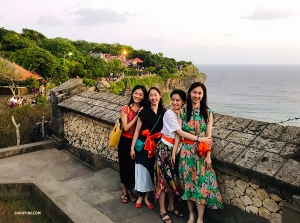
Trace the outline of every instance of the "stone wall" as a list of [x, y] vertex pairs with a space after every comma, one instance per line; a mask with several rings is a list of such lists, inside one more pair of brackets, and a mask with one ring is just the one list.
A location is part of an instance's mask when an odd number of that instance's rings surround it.
[[[292, 126], [284, 126], [276, 124], [230, 116], [215, 114], [213, 130], [213, 136], [214, 140], [212, 156], [214, 167], [222, 194], [224, 202], [238, 207], [243, 210], [267, 218], [272, 223], [280, 223], [283, 212], [284, 203], [291, 203], [294, 195], [300, 196], [300, 128]], [[106, 92], [83, 92], [60, 102], [58, 106], [63, 116], [63, 127], [64, 136], [72, 146], [88, 152], [97, 156], [106, 158], [114, 161], [118, 161], [116, 149], [108, 147], [109, 134], [114, 124], [117, 120], [119, 116], [119, 108], [128, 102], [128, 98], [111, 94]]]
[[58, 105], [58, 103], [60, 103], [65, 100], [83, 91], [87, 90], [87, 89], [83, 84], [82, 79], [72, 79], [52, 89], [50, 93], [50, 98], [52, 110], [51, 128], [53, 132], [53, 136], [57, 139], [59, 140], [63, 140], [64, 138], [63, 114]]
[[231, 204], [244, 210], [261, 216], [268, 219], [273, 223], [280, 223], [284, 201], [290, 202], [294, 194], [300, 194], [300, 159], [299, 155], [300, 149], [300, 128], [291, 126], [283, 126], [276, 124], [235, 117], [216, 114], [213, 130], [214, 144], [212, 153], [214, 165], [217, 175], [219, 184], [224, 200], [227, 204]]
[[73, 112], [68, 112], [64, 114], [64, 127], [65, 137], [69, 142], [73, 146], [77, 148], [82, 149], [101, 156], [105, 158], [113, 160], [118, 162], [118, 157], [117, 150], [112, 148], [108, 148], [108, 142], [109, 136], [113, 126], [81, 115]]

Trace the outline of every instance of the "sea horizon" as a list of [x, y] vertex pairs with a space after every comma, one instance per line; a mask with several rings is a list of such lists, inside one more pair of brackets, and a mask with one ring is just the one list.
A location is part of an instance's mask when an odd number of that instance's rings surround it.
[[[300, 86], [300, 64], [294, 64], [291, 65], [285, 64], [211, 64], [197, 64], [199, 71], [205, 73], [207, 77], [206, 83], [207, 87], [209, 107], [217, 113], [229, 115], [274, 123], [278, 123], [289, 119], [300, 118]], [[300, 119], [283, 123], [285, 125], [289, 125], [300, 126]]]

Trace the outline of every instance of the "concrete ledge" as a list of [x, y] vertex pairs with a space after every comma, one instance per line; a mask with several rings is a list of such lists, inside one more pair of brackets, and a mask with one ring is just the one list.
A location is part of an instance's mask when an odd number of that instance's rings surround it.
[[85, 150], [77, 148], [69, 144], [67, 145], [65, 145], [65, 150], [66, 149], [80, 159], [86, 163], [98, 169], [111, 168], [116, 171], [119, 171], [119, 166], [118, 162], [113, 161], [105, 158], [100, 155], [95, 154]]
[[31, 197], [39, 204], [42, 209], [41, 211], [45, 211], [46, 215], [54, 222], [61, 223], [61, 222], [70, 223], [83, 223], [81, 222], [90, 223], [94, 223], [98, 222], [105, 223], [112, 223], [112, 221], [100, 212], [88, 204], [83, 201], [69, 189], [52, 177], [48, 176], [41, 175], [34, 178], [30, 178], [23, 181], [21, 180], [7, 180], [7, 183], [3, 182], [0, 185], [0, 198], [6, 197], [15, 198], [27, 198]]
[[0, 159], [12, 156], [14, 156], [27, 153], [45, 149], [49, 149], [55, 147], [56, 145], [54, 140], [46, 140], [48, 141], [44, 141], [27, 144], [11, 147], [0, 149]]
[[284, 203], [283, 208], [282, 223], [295, 223], [300, 221], [300, 208], [297, 207], [288, 203]]

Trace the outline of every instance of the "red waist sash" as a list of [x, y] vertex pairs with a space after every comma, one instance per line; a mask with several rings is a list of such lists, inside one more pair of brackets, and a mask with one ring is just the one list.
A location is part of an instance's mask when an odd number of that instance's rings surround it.
[[[199, 155], [203, 157], [205, 157], [207, 152], [210, 151], [211, 151], [211, 149], [206, 143], [200, 142], [198, 144], [197, 150]], [[192, 145], [196, 142], [191, 140], [186, 139], [182, 139], [182, 142], [185, 143]]]
[[151, 134], [149, 129], [145, 129], [147, 130], [144, 130], [140, 133], [141, 135], [146, 137], [144, 148], [144, 150], [147, 150], [148, 152], [148, 158], [149, 158], [153, 157], [156, 153], [156, 144], [154, 140], [152, 139], [157, 138], [158, 138], [162, 135], [160, 134], [162, 133], [158, 132], [154, 134], [150, 135]]

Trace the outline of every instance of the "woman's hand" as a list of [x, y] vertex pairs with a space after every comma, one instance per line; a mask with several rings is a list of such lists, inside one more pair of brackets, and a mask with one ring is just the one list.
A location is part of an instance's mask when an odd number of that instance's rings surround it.
[[176, 161], [176, 154], [172, 154], [171, 163], [173, 166], [175, 165]]
[[143, 110], [143, 106], [138, 109], [138, 113], [142, 111]]
[[204, 165], [206, 169], [210, 169], [211, 168], [212, 160], [211, 162], [211, 157], [207, 155], [204, 160]]
[[205, 143], [206, 144], [210, 147], [212, 146], [212, 138], [206, 137], [202, 138], [198, 138], [198, 141], [201, 142]]
[[130, 155], [132, 159], [135, 159], [135, 150], [133, 149], [131, 149]]

